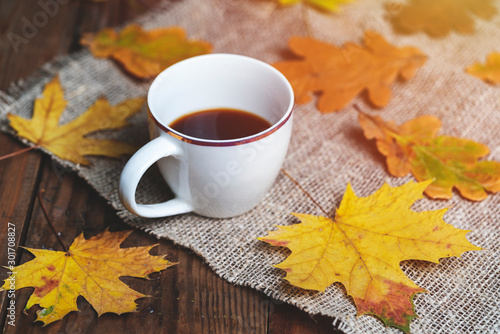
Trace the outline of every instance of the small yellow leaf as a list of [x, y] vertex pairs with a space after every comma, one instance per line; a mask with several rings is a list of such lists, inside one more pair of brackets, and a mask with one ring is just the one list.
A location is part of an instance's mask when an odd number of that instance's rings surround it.
[[[340, 6], [344, 4], [351, 2], [355, 0], [302, 0], [303, 1], [309, 4], [324, 10], [331, 11], [336, 11], [340, 10]], [[292, 5], [301, 2], [301, 0], [284, 0], [279, 0], [280, 4], [285, 5]]]
[[392, 3], [387, 6], [391, 20], [396, 30], [405, 33], [413, 33], [419, 31], [424, 31], [429, 35], [435, 37], [442, 37], [447, 35], [453, 30], [462, 33], [473, 33], [475, 29], [474, 15], [489, 21], [498, 12], [494, 4], [494, 0], [408, 0], [406, 5]]
[[210, 53], [212, 46], [208, 42], [187, 40], [185, 32], [182, 28], [178, 27], [163, 28], [146, 31], [140, 26], [135, 23], [126, 27], [118, 34], [114, 29], [106, 28], [95, 34], [85, 34], [81, 41], [81, 45], [87, 45], [95, 56], [101, 58], [113, 58], [119, 62], [132, 74], [140, 78], [150, 78], [154, 77], [171, 65], [184, 59], [203, 54]]
[[387, 326], [392, 326], [408, 332], [411, 320], [416, 317], [412, 301], [416, 293], [425, 292], [408, 278], [400, 268], [400, 263], [405, 260], [423, 260], [438, 263], [439, 259], [445, 257], [460, 256], [464, 251], [481, 250], [467, 241], [465, 236], [469, 231], [458, 229], [444, 222], [443, 217], [447, 209], [433, 211], [417, 212], [410, 210], [413, 203], [422, 197], [423, 190], [429, 185], [430, 181], [419, 183], [410, 182], [402, 186], [393, 188], [385, 184], [373, 194], [363, 198], [357, 197], [349, 184], [334, 219], [306, 214], [293, 214], [300, 219], [301, 223], [289, 226], [278, 226], [278, 230], [258, 239], [276, 246], [285, 246], [291, 250], [291, 255], [276, 266], [286, 271], [286, 279], [293, 285], [306, 289], [322, 291], [335, 282], [341, 282], [356, 304], [359, 315], [370, 314], [380, 317]]
[[57, 124], [67, 104], [58, 76], [46, 85], [43, 92], [43, 97], [36, 100], [32, 119], [28, 120], [16, 115], [7, 114], [11, 127], [17, 131], [18, 135], [30, 141], [36, 145], [46, 148], [60, 158], [85, 165], [89, 164], [88, 160], [83, 157], [87, 155], [98, 155], [117, 158], [124, 154], [132, 154], [136, 149], [135, 145], [114, 140], [106, 140], [87, 138], [88, 134], [101, 130], [118, 129], [128, 125], [126, 119], [140, 110], [145, 102], [145, 98], [138, 98], [128, 99], [114, 106], [110, 105], [106, 99], [100, 98], [84, 113], [72, 121], [62, 125]]
[[26, 310], [37, 304], [44, 308], [37, 312], [37, 321], [42, 321], [45, 325], [61, 319], [70, 312], [78, 310], [76, 303], [78, 296], [83, 296], [94, 308], [99, 316], [104, 313], [111, 312], [119, 314], [136, 311], [135, 300], [147, 296], [130, 288], [118, 279], [119, 277], [128, 276], [143, 278], [154, 272], [160, 271], [175, 264], [168, 261], [159, 256], [150, 256], [149, 251], [157, 245], [141, 247], [120, 248], [120, 245], [133, 231], [113, 232], [106, 231], [87, 240], [80, 234], [66, 252], [25, 248], [30, 252], [35, 255], [35, 259], [18, 266], [13, 270], [13, 274], [5, 282], [3, 289], [9, 289], [9, 279], [15, 279], [15, 286], [17, 290], [27, 287], [33, 287], [34, 291], [27, 303]]
[[500, 84], [500, 52], [492, 52], [487, 58], [487, 62], [484, 64], [477, 63], [470, 66], [466, 69], [466, 72], [483, 80], [490, 83], [495, 84]]

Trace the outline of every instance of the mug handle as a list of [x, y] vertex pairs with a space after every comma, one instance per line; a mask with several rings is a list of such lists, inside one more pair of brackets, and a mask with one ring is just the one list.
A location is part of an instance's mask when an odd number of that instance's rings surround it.
[[162, 203], [152, 204], [140, 204], [136, 202], [135, 195], [138, 184], [142, 177], [149, 167], [162, 158], [169, 156], [182, 154], [182, 152], [180, 148], [161, 136], [159, 136], [146, 144], [135, 153], [126, 164], [121, 174], [119, 185], [119, 197], [124, 206], [131, 212], [139, 216], [150, 218], [155, 218], [175, 215], [193, 211], [191, 204], [184, 200], [177, 197]]

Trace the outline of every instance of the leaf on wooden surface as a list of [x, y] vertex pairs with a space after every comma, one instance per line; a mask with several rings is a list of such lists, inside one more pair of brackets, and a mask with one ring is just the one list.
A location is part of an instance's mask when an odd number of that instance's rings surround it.
[[81, 40], [81, 44], [89, 46], [93, 55], [100, 58], [113, 58], [122, 64], [127, 71], [139, 78], [150, 78], [154, 77], [171, 65], [184, 59], [203, 54], [210, 53], [212, 47], [208, 42], [187, 40], [185, 32], [182, 28], [178, 27], [160, 28], [147, 31], [137, 24], [131, 24], [118, 33], [114, 29], [106, 28], [95, 34], [85, 34]]
[[489, 154], [489, 149], [484, 145], [468, 139], [437, 135], [441, 125], [440, 120], [433, 116], [422, 116], [409, 121], [399, 126], [392, 122], [385, 122], [380, 118], [359, 112], [359, 121], [367, 139], [375, 139], [378, 150], [385, 156], [390, 174], [400, 177], [406, 176], [410, 171], [418, 181], [434, 180], [424, 192], [430, 197], [436, 199], [448, 199], [452, 197], [452, 190], [454, 186], [464, 198], [476, 201], [484, 200], [488, 196], [488, 192], [500, 192], [500, 162], [477, 160]]
[[80, 234], [73, 242], [67, 252], [24, 248], [35, 255], [35, 259], [14, 268], [13, 273], [4, 284], [3, 289], [10, 289], [9, 279], [14, 277], [16, 290], [28, 287], [33, 287], [34, 291], [27, 303], [26, 310], [37, 304], [44, 309], [37, 311], [36, 321], [42, 321], [45, 325], [61, 319], [70, 312], [78, 310], [76, 301], [79, 296], [83, 296], [94, 308], [99, 316], [108, 312], [119, 314], [136, 311], [136, 305], [135, 300], [147, 296], [130, 288], [120, 281], [119, 277], [128, 276], [144, 278], [151, 273], [163, 270], [175, 264], [166, 260], [161, 256], [153, 256], [148, 253], [156, 245], [140, 247], [120, 248], [120, 245], [133, 231], [112, 232], [106, 231], [87, 240]]
[[307, 37], [292, 37], [289, 42], [290, 49], [303, 59], [277, 62], [272, 65], [283, 73], [291, 83], [296, 97], [296, 102], [300, 104], [310, 102], [313, 93], [321, 93], [316, 107], [322, 112], [337, 111], [343, 108], [358, 95], [366, 90], [370, 101], [377, 107], [381, 108], [387, 104], [391, 97], [391, 91], [389, 87], [398, 77], [403, 80], [408, 80], [412, 78], [419, 67], [423, 66], [427, 58], [421, 51], [413, 47], [406, 47], [398, 48], [390, 44], [380, 34], [370, 31], [366, 31], [364, 37], [365, 46], [348, 43], [341, 48]]
[[487, 60], [485, 64], [476, 63], [470, 66], [466, 70], [466, 72], [483, 80], [490, 83], [495, 84], [500, 84], [500, 52], [493, 52], [488, 55]]
[[416, 183], [410, 182], [402, 186], [393, 188], [386, 184], [370, 196], [362, 198], [356, 196], [349, 184], [334, 219], [299, 213], [293, 213], [302, 223], [289, 226], [278, 226], [278, 231], [272, 231], [265, 237], [258, 238], [275, 246], [283, 246], [291, 249], [291, 254], [282, 262], [275, 266], [287, 271], [286, 278], [292, 285], [307, 289], [322, 291], [335, 282], [343, 283], [348, 295], [354, 299], [359, 315], [370, 314], [380, 317], [387, 326], [394, 326], [408, 333], [411, 320], [416, 317], [412, 300], [415, 294], [426, 291], [412, 282], [400, 268], [400, 263], [405, 260], [423, 260], [438, 263], [441, 257], [459, 256], [466, 251], [481, 249], [466, 241], [465, 235], [470, 231], [457, 229], [443, 221], [443, 217], [447, 209], [434, 211], [416, 212], [410, 209], [413, 203], [422, 197], [423, 190], [428, 186], [429, 182]]
[[306, 2], [306, 3], [323, 10], [332, 11], [339, 11], [341, 7], [341, 5], [343, 5], [347, 3], [353, 2], [355, 0], [279, 0], [280, 4], [285, 5], [291, 5], [296, 4], [302, 2]]
[[475, 24], [473, 16], [477, 16], [486, 20], [490, 19], [497, 14], [497, 10], [494, 4], [494, 0], [409, 0], [406, 5], [392, 3], [387, 6], [391, 20], [395, 29], [403, 33], [414, 33], [419, 31], [423, 31], [429, 35], [435, 37], [442, 37], [447, 35], [453, 30], [462, 33], [473, 33], [475, 30]]
[[63, 125], [58, 124], [61, 116], [66, 107], [67, 102], [64, 97], [64, 92], [57, 75], [45, 86], [42, 97], [37, 99], [34, 104], [34, 110], [32, 119], [28, 120], [13, 114], [7, 114], [11, 127], [17, 131], [18, 135], [30, 141], [36, 145], [46, 148], [60, 158], [81, 164], [88, 165], [89, 161], [83, 156], [88, 155], [98, 155], [117, 158], [124, 154], [132, 154], [138, 148], [134, 145], [114, 140], [96, 139], [85, 137], [89, 134], [101, 130], [118, 129], [129, 125], [126, 119], [140, 110], [145, 102], [145, 98], [138, 98], [128, 99], [112, 107], [107, 100], [103, 98], [98, 99], [87, 111], [75, 119]]

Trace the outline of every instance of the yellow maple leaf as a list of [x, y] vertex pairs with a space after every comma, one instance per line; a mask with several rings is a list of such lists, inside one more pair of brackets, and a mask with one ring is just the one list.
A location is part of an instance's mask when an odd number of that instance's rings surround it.
[[495, 84], [500, 84], [500, 52], [493, 52], [487, 56], [487, 60], [485, 64], [476, 63], [470, 66], [466, 70], [466, 72], [483, 80], [490, 83]]
[[291, 5], [296, 4], [302, 1], [324, 10], [333, 11], [337, 11], [339, 10], [341, 5], [351, 2], [355, 0], [279, 0], [280, 4], [285, 5]]
[[409, 0], [406, 5], [392, 3], [387, 6], [391, 20], [396, 30], [405, 33], [413, 33], [419, 31], [425, 31], [428, 35], [436, 37], [442, 37], [449, 34], [453, 30], [462, 33], [473, 33], [475, 29], [473, 15], [489, 20], [498, 12], [494, 4], [494, 0]]
[[425, 63], [427, 58], [421, 51], [413, 47], [406, 47], [398, 48], [390, 44], [380, 35], [372, 31], [366, 31], [364, 37], [365, 47], [349, 43], [341, 48], [307, 37], [292, 37], [289, 42], [290, 49], [303, 59], [277, 62], [272, 65], [285, 75], [293, 87], [297, 103], [302, 104], [311, 100], [312, 93], [321, 93], [317, 105], [318, 109], [323, 112], [337, 111], [343, 108], [354, 98], [366, 90], [370, 101], [377, 107], [382, 107], [388, 104], [391, 97], [391, 91], [389, 87], [398, 77], [406, 81], [413, 77], [417, 69]]
[[380, 117], [359, 113], [359, 121], [367, 138], [376, 140], [377, 148], [386, 158], [388, 169], [392, 175], [402, 177], [411, 172], [418, 181], [434, 180], [424, 192], [432, 198], [448, 199], [452, 197], [452, 188], [457, 188], [462, 196], [470, 200], [479, 201], [486, 199], [488, 195], [487, 191], [494, 193], [500, 191], [500, 162], [492, 161], [478, 161], [489, 153], [488, 147], [468, 139], [451, 137], [437, 134], [441, 126], [440, 120], [433, 116], [422, 116], [411, 120], [399, 126], [391, 122], [384, 122]]
[[349, 184], [334, 218], [294, 213], [302, 222], [291, 226], [278, 226], [278, 230], [269, 232], [268, 236], [259, 239], [277, 246], [285, 246], [291, 250], [291, 254], [282, 262], [275, 266], [287, 272], [286, 279], [293, 285], [306, 289], [322, 291], [335, 282], [340, 282], [355, 302], [359, 315], [370, 314], [380, 317], [386, 325], [396, 327], [408, 333], [411, 320], [416, 317], [412, 301], [416, 293], [425, 292], [408, 278], [400, 268], [400, 262], [407, 260], [423, 260], [437, 263], [442, 257], [460, 256], [464, 251], [481, 250], [467, 241], [465, 236], [469, 231], [458, 229], [444, 222], [443, 217], [447, 209], [433, 211], [415, 212], [410, 209], [413, 203], [422, 197], [423, 190], [428, 186], [429, 182], [416, 183], [410, 182], [402, 186], [393, 188], [386, 184], [373, 194], [363, 198], [357, 197]]
[[117, 158], [124, 154], [132, 154], [137, 149], [135, 145], [114, 140], [108, 140], [88, 138], [88, 134], [101, 130], [118, 129], [129, 125], [126, 119], [140, 110], [145, 102], [145, 98], [138, 98], [128, 99], [112, 107], [107, 100], [103, 98], [98, 99], [87, 111], [75, 119], [63, 125], [58, 125], [61, 116], [66, 107], [67, 102], [64, 98], [64, 93], [57, 75], [44, 87], [43, 97], [36, 100], [34, 106], [33, 118], [29, 120], [13, 114], [7, 114], [11, 127], [17, 131], [18, 135], [50, 151], [60, 158], [85, 165], [90, 163], [83, 155], [98, 155]]
[[35, 255], [35, 259], [14, 268], [13, 273], [5, 282], [3, 289], [9, 289], [11, 280], [15, 281], [16, 290], [28, 287], [33, 287], [34, 291], [27, 303], [26, 310], [37, 304], [44, 309], [37, 311], [37, 321], [42, 321], [45, 325], [61, 319], [70, 312], [78, 310], [76, 303], [78, 296], [83, 296], [93, 307], [99, 315], [109, 312], [120, 314], [137, 310], [135, 300], [147, 296], [130, 288], [118, 279], [119, 277], [128, 276], [143, 278], [150, 274], [164, 269], [175, 264], [166, 260], [161, 256], [152, 256], [148, 253], [155, 245], [140, 247], [120, 248], [120, 244], [134, 231], [111, 232], [107, 231], [87, 240], [80, 234], [69, 248], [67, 252], [24, 248]]
[[146, 31], [140, 26], [136, 24], [131, 24], [118, 33], [114, 29], [106, 28], [95, 34], [85, 34], [81, 40], [81, 44], [88, 45], [93, 55], [100, 58], [105, 58], [112, 57], [123, 65], [127, 71], [140, 78], [150, 78], [155, 76], [171, 65], [187, 58], [211, 52], [211, 44], [203, 41], [195, 41], [187, 40], [185, 32], [182, 28], [178, 27], [163, 28]]

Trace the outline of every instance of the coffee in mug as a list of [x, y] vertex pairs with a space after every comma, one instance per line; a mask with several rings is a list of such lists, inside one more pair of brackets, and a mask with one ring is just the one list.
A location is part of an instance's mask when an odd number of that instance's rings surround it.
[[194, 137], [212, 140], [227, 140], [247, 137], [256, 134], [272, 126], [267, 120], [257, 115], [247, 111], [225, 108], [218, 108], [216, 109], [203, 110], [187, 114], [177, 119], [169, 125], [169, 127], [183, 134]]

